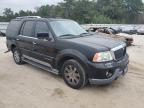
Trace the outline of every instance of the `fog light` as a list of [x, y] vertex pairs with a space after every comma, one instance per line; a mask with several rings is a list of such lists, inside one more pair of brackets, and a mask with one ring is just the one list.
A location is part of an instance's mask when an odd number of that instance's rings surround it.
[[111, 71], [107, 71], [106, 74], [107, 79], [108, 78], [112, 77], [113, 73]]
[[104, 65], [108, 68], [114, 67], [113, 66], [113, 64], [111, 63], [107, 63]]

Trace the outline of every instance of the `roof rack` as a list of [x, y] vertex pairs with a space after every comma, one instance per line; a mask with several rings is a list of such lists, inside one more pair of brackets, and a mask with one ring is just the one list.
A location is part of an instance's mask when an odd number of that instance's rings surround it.
[[42, 18], [39, 16], [24, 16], [22, 17], [16, 17], [16, 19], [20, 19], [29, 18]]

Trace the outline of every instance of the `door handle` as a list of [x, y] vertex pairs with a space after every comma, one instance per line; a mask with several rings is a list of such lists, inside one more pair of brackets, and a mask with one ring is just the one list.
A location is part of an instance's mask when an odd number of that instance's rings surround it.
[[38, 43], [34, 42], [33, 41], [33, 45], [36, 45]]

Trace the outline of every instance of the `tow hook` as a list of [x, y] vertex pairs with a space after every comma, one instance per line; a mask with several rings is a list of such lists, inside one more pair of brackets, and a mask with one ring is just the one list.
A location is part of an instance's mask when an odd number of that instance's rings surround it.
[[8, 50], [3, 53], [7, 53], [11, 51], [9, 50]]

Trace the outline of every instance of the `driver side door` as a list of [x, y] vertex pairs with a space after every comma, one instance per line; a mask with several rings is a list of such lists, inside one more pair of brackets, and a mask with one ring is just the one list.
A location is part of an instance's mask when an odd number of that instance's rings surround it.
[[[34, 54], [32, 56], [39, 61], [43, 63], [45, 62], [51, 64], [52, 64], [56, 53], [56, 48], [55, 50], [56, 45], [54, 41], [54, 39], [51, 32], [50, 31], [47, 23], [43, 21], [38, 21], [36, 22], [35, 31], [35, 37], [37, 38], [34, 42], [33, 48], [33, 52]], [[38, 37], [38, 34], [49, 34], [47, 38], [43, 39], [45, 38], [42, 38]]]

